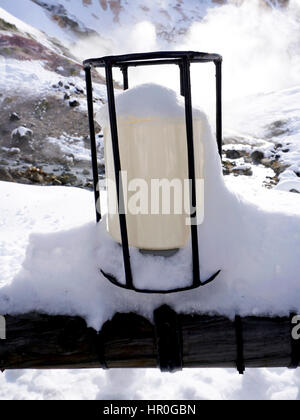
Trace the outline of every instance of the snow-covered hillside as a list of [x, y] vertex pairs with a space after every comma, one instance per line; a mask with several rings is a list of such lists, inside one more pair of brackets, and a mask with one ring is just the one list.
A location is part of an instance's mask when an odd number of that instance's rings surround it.
[[[90, 186], [91, 177], [89, 161], [88, 135], [88, 125], [86, 109], [86, 97], [84, 75], [80, 60], [71, 54], [68, 47], [32, 26], [25, 23], [0, 7], [0, 89], [1, 93], [0, 158], [0, 179], [29, 183], [33, 182], [60, 185], [70, 184]], [[95, 109], [101, 105], [105, 98], [105, 89], [101, 75], [94, 74], [94, 87]], [[31, 133], [30, 138], [23, 136], [20, 127], [26, 127]], [[68, 173], [69, 167], [73, 167], [73, 174]]]
[[150, 21], [154, 23], [158, 34], [163, 39], [170, 40], [186, 32], [192, 22], [201, 20], [205, 15], [208, 7], [216, 6], [222, 2], [207, 0], [182, 0], [175, 2], [166, 2], [159, 0], [150, 1], [138, 0], [120, 0], [114, 1], [98, 0], [15, 0], [1, 0], [0, 5], [26, 22], [54, 37], [71, 40], [84, 35], [98, 34], [108, 40], [114, 37], [113, 31], [117, 31], [125, 27], [131, 26], [142, 21]]

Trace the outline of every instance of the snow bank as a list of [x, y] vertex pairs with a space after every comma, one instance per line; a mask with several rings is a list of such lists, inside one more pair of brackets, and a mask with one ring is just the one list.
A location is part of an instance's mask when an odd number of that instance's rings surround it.
[[[26, 257], [21, 270], [10, 283], [1, 287], [0, 302], [0, 313], [13, 313], [37, 310], [55, 314], [77, 314], [83, 316], [91, 326], [97, 329], [116, 312], [135, 311], [151, 319], [154, 308], [166, 302], [180, 312], [214, 312], [232, 317], [237, 313], [242, 315], [253, 314], [283, 315], [292, 310], [300, 310], [300, 294], [299, 281], [295, 275], [300, 269], [299, 250], [300, 238], [300, 196], [281, 192], [264, 192], [265, 199], [264, 204], [250, 202], [246, 198], [232, 192], [224, 184], [216, 144], [205, 116], [201, 113], [205, 127], [204, 143], [205, 147], [205, 220], [199, 227], [199, 243], [202, 281], [219, 269], [223, 270], [216, 280], [205, 287], [179, 294], [151, 296], [123, 290], [110, 284], [99, 272], [100, 268], [115, 275], [124, 281], [121, 247], [106, 233], [104, 220], [97, 226], [92, 222], [85, 224], [86, 220], [93, 220], [92, 194], [85, 191], [59, 188], [59, 192], [66, 191], [67, 200], [52, 193], [52, 188], [40, 188], [0, 183], [1, 195], [21, 189], [26, 192], [27, 200], [32, 194], [36, 199], [39, 195], [39, 204], [27, 202], [28, 211], [33, 213], [31, 217], [41, 219], [47, 225], [45, 214], [49, 217], [54, 213], [62, 221], [59, 226], [69, 228], [73, 218], [78, 221], [83, 211], [82, 225], [63, 231], [53, 233], [32, 235], [26, 251]], [[164, 288], [185, 285], [191, 281], [191, 250], [189, 245], [172, 257], [168, 258], [142, 255], [137, 249], [131, 249], [131, 257], [134, 279], [138, 287], [150, 286]], [[24, 222], [23, 207], [20, 201], [12, 208], [14, 201], [3, 200], [1, 204], [2, 210], [2, 226], [22, 227]], [[4, 229], [4, 249], [9, 236]], [[63, 202], [68, 205], [67, 210], [63, 208]], [[276, 211], [277, 206], [284, 211]], [[44, 213], [40, 211], [39, 206], [44, 209]], [[60, 217], [58, 209], [63, 213]], [[49, 226], [54, 227], [51, 220]], [[28, 229], [33, 232], [38, 229]]]
[[275, 188], [276, 189], [289, 192], [296, 192], [300, 193], [300, 181], [296, 179], [294, 180], [284, 180], [279, 183]]
[[177, 400], [213, 400], [217, 399], [226, 400], [230, 399], [237, 400], [260, 400], [269, 399], [274, 400], [299, 399], [299, 370], [279, 369], [248, 369], [246, 375], [238, 375], [235, 369], [186, 369], [180, 372], [171, 373], [162, 373], [154, 369], [80, 369], [66, 370], [62, 369], [40, 370], [6, 370], [4, 374], [0, 374], [0, 399], [19, 400], [36, 400], [40, 399], [47, 400], [120, 400], [124, 399], [141, 400]]

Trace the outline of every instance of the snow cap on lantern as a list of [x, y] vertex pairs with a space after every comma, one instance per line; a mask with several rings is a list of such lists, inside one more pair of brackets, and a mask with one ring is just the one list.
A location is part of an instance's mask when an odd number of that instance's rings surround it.
[[[167, 250], [183, 247], [187, 242], [190, 232], [190, 206], [185, 115], [184, 101], [174, 90], [152, 83], [137, 86], [120, 94], [116, 98], [116, 108], [119, 146], [129, 245], [146, 250]], [[121, 242], [118, 212], [115, 211], [116, 195], [113, 152], [107, 106], [104, 106], [96, 116], [96, 120], [103, 128], [105, 147], [105, 158], [108, 198], [107, 230], [116, 241]], [[203, 151], [203, 114], [197, 109], [193, 109], [194, 150], [195, 172], [197, 191], [197, 223], [202, 223], [204, 212], [203, 176], [204, 170]]]

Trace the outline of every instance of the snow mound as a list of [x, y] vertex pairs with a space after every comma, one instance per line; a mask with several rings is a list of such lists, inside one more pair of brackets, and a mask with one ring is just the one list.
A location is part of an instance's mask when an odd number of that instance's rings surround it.
[[[128, 118], [132, 116], [142, 118], [183, 118], [185, 114], [184, 103], [183, 97], [178, 95], [175, 91], [164, 86], [154, 83], [146, 83], [144, 84], [140, 84], [117, 95], [115, 102], [117, 115], [119, 117]], [[100, 125], [104, 125], [108, 119], [108, 106], [104, 105], [96, 115], [96, 119]], [[201, 112], [194, 107], [193, 112], [193, 118], [201, 118]]]
[[298, 180], [283, 180], [285, 181], [281, 181], [276, 187], [275, 185], [275, 189], [289, 192], [292, 191], [300, 193], [300, 181]]

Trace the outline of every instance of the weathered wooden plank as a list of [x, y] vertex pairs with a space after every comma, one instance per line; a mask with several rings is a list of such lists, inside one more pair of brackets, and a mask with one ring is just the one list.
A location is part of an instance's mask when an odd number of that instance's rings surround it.
[[[6, 315], [7, 335], [6, 340], [0, 340], [0, 369], [41, 368], [98, 368], [103, 366], [104, 360], [108, 368], [133, 367], [157, 367], [157, 349], [154, 324], [134, 313], [124, 314], [116, 314], [112, 320], [105, 323], [100, 334], [91, 328], [87, 328], [85, 321], [79, 317], [55, 316], [33, 313], [14, 316]], [[235, 325], [233, 320], [219, 316], [178, 314], [178, 320], [182, 335], [183, 367], [235, 367], [237, 355]], [[291, 359], [291, 325], [288, 317], [246, 317], [242, 319], [244, 344], [244, 361], [246, 367], [288, 367]]]

